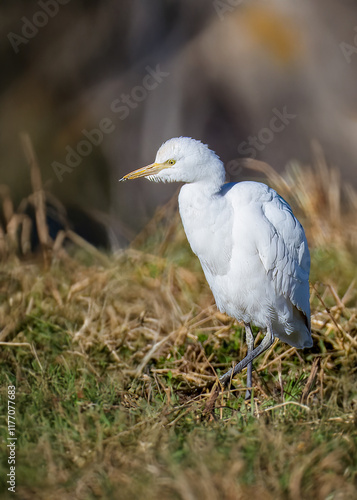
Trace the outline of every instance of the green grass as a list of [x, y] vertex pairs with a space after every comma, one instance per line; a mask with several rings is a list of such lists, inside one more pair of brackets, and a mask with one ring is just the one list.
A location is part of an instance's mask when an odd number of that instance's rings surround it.
[[[37, 262], [22, 263], [12, 257], [3, 263], [0, 273], [0, 323], [3, 329], [0, 355], [1, 409], [0, 431], [3, 450], [0, 466], [1, 499], [14, 498], [7, 490], [7, 386], [16, 385], [16, 490], [19, 498], [36, 499], [194, 499], [353, 499], [357, 496], [357, 468], [356, 301], [357, 289], [353, 287], [342, 305], [328, 284], [332, 284], [341, 299], [356, 274], [354, 258], [336, 250], [315, 248], [312, 253], [312, 320], [314, 343], [313, 349], [297, 352], [281, 342], [255, 362], [253, 398], [248, 402], [243, 401], [245, 378], [244, 372], [236, 378], [231, 391], [219, 395], [211, 412], [204, 411], [216, 376], [245, 354], [241, 327], [217, 311], [205, 280], [179, 229], [174, 238], [166, 237], [166, 244], [158, 252], [158, 241], [147, 242], [144, 252], [132, 250], [108, 258], [108, 265], [89, 264], [85, 255], [55, 259], [47, 269]], [[302, 397], [315, 359], [319, 361], [313, 387]]]

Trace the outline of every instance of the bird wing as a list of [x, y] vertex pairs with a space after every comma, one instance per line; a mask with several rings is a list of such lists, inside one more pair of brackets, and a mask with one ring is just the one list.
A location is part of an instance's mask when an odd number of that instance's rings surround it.
[[282, 294], [289, 299], [296, 308], [303, 312], [309, 325], [310, 321], [309, 284], [310, 257], [307, 242], [303, 228], [293, 214], [292, 210], [288, 203], [273, 190], [269, 188], [270, 200], [261, 204], [263, 218], [265, 223], [261, 225], [261, 230], [257, 236], [257, 248], [260, 259], [266, 271], [274, 281], [276, 292]]

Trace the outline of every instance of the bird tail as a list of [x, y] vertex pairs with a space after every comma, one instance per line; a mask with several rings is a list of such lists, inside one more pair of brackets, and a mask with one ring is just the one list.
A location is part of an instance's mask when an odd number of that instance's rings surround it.
[[288, 324], [284, 324], [278, 321], [273, 321], [272, 324], [274, 335], [288, 344], [299, 349], [312, 347], [313, 343], [311, 335], [310, 322], [305, 314], [294, 306], [293, 307], [293, 318]]

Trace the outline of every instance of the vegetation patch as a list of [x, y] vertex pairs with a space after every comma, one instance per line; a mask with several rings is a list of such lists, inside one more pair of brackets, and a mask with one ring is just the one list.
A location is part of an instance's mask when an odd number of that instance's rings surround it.
[[0, 466], [1, 498], [13, 498], [6, 482], [9, 471], [6, 448], [8, 436], [8, 385], [16, 386], [16, 493], [21, 499], [159, 499], [310, 499], [355, 499], [357, 495], [357, 396], [356, 373], [357, 359], [356, 256], [352, 232], [334, 232], [329, 205], [322, 205], [326, 214], [323, 225], [316, 226], [312, 202], [306, 190], [318, 186], [318, 182], [298, 183], [295, 170], [296, 195], [289, 186], [292, 173], [278, 181], [305, 224], [312, 252], [311, 295], [313, 348], [301, 351], [279, 342], [254, 363], [252, 400], [245, 402], [245, 373], [237, 375], [230, 390], [215, 394], [214, 404], [211, 391], [219, 375], [246, 354], [242, 325], [217, 311], [203, 275], [186, 242], [174, 201], [160, 211], [129, 249], [108, 257], [75, 238], [76, 245], [45, 248], [42, 255], [19, 256], [18, 251], [5, 248], [0, 269], [0, 349], [1, 413], [0, 430], [3, 450]]

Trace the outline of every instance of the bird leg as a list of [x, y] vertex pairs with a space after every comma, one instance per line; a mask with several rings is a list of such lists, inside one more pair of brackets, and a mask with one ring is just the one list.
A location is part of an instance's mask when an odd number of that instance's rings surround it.
[[274, 336], [272, 331], [270, 327], [268, 327], [267, 332], [261, 343], [254, 349], [242, 360], [238, 364], [223, 375], [220, 379], [220, 383], [225, 387], [229, 382], [236, 374], [240, 372], [251, 363], [254, 359], [265, 351], [273, 344], [274, 340]]
[[[250, 324], [245, 324], [246, 341], [248, 348], [248, 355], [253, 351], [254, 347], [254, 338]], [[252, 370], [253, 366], [252, 361], [247, 365], [247, 388], [252, 388]], [[251, 389], [246, 389], [245, 399], [248, 400], [251, 398]]]

